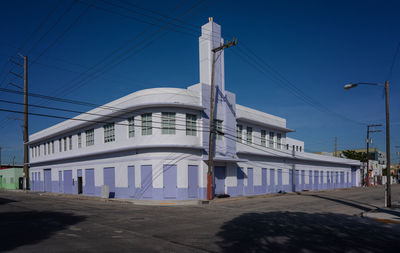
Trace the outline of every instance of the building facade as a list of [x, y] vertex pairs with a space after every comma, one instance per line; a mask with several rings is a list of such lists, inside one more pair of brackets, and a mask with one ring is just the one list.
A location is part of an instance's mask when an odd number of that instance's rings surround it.
[[10, 189], [8, 190], [22, 189], [23, 187], [23, 169], [22, 167], [12, 166], [3, 166], [5, 167], [0, 167], [0, 189]]
[[[211, 20], [202, 27], [202, 34], [199, 40], [200, 83], [190, 86], [186, 89], [170, 88], [157, 88], [138, 91], [36, 133], [30, 136], [30, 168], [31, 189], [35, 191], [45, 191], [99, 196], [103, 185], [109, 186], [110, 197], [144, 199], [206, 199], [206, 194], [208, 161], [209, 121], [212, 63], [212, 49], [224, 42], [221, 36], [221, 27]], [[241, 105], [236, 103], [236, 95], [225, 89], [224, 66], [224, 52], [220, 51], [215, 64], [215, 111], [214, 182], [214, 194], [229, 194], [233, 196], [271, 193], [281, 191], [313, 190], [344, 187], [359, 186], [359, 161], [318, 155], [304, 152], [304, 142], [287, 138], [287, 134], [294, 130], [287, 128], [285, 119]]]

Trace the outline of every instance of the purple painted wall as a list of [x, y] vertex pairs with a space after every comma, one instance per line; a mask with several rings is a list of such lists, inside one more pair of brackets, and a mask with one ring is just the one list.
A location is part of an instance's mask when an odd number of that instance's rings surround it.
[[58, 174], [58, 188], [59, 192], [63, 192], [63, 182], [62, 175], [62, 171], [59, 171]]

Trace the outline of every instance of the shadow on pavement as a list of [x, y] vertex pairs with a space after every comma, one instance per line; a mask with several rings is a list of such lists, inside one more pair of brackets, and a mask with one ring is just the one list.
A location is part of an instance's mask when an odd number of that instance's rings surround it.
[[17, 201], [9, 199], [4, 198], [0, 198], [0, 205], [9, 204], [7, 203], [17, 202]]
[[55, 233], [71, 225], [81, 222], [86, 218], [83, 216], [77, 216], [70, 214], [59, 212], [49, 212], [27, 211], [25, 212], [0, 212], [0, 236], [1, 240], [0, 247], [0, 252], [8, 251], [16, 248], [17, 247], [29, 244], [35, 244], [50, 237]]
[[217, 243], [223, 252], [397, 252], [398, 246], [398, 238], [400, 238], [400, 227], [390, 227], [378, 223], [347, 215], [327, 213], [321, 213], [313, 214], [298, 212], [270, 212], [266, 213], [247, 213], [237, 217], [223, 224], [217, 235], [221, 240]]
[[[335, 202], [340, 204], [349, 206], [355, 208], [359, 209], [366, 212], [372, 210], [377, 207], [373, 206], [370, 206], [374, 208], [372, 208], [361, 205], [362, 203], [353, 201], [340, 199], [336, 198], [332, 198], [324, 196], [316, 195], [317, 194], [313, 194], [311, 195], [307, 195], [313, 197], [318, 198]], [[363, 205], [367, 205], [369, 204], [365, 204]], [[361, 204], [357, 204], [358, 203], [359, 203]]]

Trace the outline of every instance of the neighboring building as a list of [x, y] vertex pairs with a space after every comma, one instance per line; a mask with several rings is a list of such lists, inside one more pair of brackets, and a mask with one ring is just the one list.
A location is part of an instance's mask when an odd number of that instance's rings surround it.
[[[47, 191], [100, 196], [102, 185], [109, 185], [111, 197], [146, 199], [206, 199], [208, 159], [210, 89], [212, 58], [211, 49], [223, 43], [220, 26], [211, 20], [202, 27], [202, 35], [199, 40], [200, 50], [200, 83], [190, 86], [186, 89], [170, 88], [157, 88], [138, 91], [68, 120], [36, 133], [30, 136], [30, 165], [31, 189], [37, 191]], [[359, 161], [318, 155], [304, 152], [304, 143], [287, 137], [292, 130], [287, 128], [285, 119], [237, 104], [235, 94], [225, 90], [224, 65], [224, 52], [220, 52], [215, 65], [215, 129], [214, 184], [215, 194], [246, 195], [269, 193], [281, 191], [308, 190], [359, 186]]]
[[[369, 160], [377, 161], [379, 165], [385, 165], [386, 163], [386, 152], [383, 152], [381, 151], [376, 148], [369, 148]], [[362, 153], [366, 153], [367, 151], [367, 149], [365, 148], [363, 149], [350, 149], [356, 152]], [[336, 151], [338, 152], [338, 156], [343, 157], [344, 157], [343, 152], [346, 150], [342, 150], [340, 151]]]
[[18, 167], [2, 166], [4, 167], [0, 167], [0, 189], [23, 189], [23, 169], [22, 167]]

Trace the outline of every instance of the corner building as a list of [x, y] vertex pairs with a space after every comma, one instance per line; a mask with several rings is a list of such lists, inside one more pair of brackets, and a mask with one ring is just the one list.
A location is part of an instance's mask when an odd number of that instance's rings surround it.
[[[31, 190], [42, 191], [101, 196], [102, 185], [109, 185], [110, 197], [142, 199], [206, 199], [206, 193], [208, 161], [209, 116], [212, 64], [212, 49], [224, 42], [221, 36], [221, 27], [210, 19], [209, 23], [202, 26], [202, 34], [199, 40], [200, 82], [185, 89], [171, 88], [157, 88], [138, 91], [31, 135], [30, 140], [30, 168]], [[215, 194], [228, 194], [232, 196], [261, 194], [285, 191], [313, 190], [359, 186], [359, 161], [313, 154], [304, 152], [304, 142], [286, 137], [292, 130], [287, 128], [285, 119], [241, 105], [236, 103], [236, 95], [225, 89], [224, 66], [224, 52], [220, 51], [215, 66], [215, 119], [214, 188]]]

